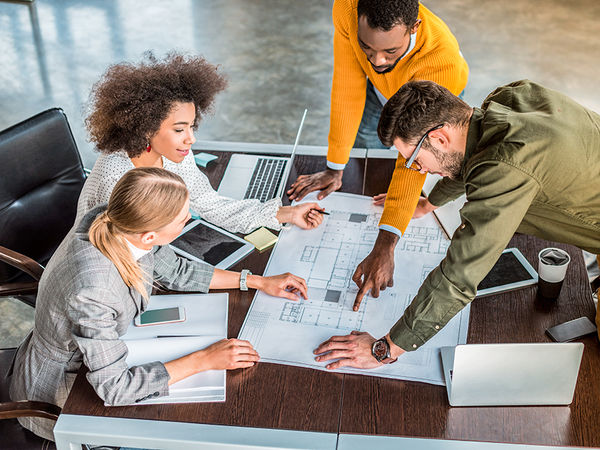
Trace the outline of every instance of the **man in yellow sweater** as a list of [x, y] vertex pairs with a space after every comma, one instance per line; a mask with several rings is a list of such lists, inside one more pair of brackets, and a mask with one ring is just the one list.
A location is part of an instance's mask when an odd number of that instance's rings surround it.
[[[310, 175], [301, 175], [288, 192], [290, 199], [300, 200], [311, 191], [322, 189], [318, 197], [323, 198], [341, 187], [343, 171], [353, 146], [371, 148], [384, 148], [377, 136], [377, 125], [383, 104], [405, 83], [412, 80], [431, 80], [447, 88], [457, 96], [464, 90], [468, 76], [468, 67], [460, 52], [457, 41], [443, 21], [416, 0], [335, 0], [332, 15], [334, 27], [334, 68], [331, 101], [329, 144], [326, 170]], [[417, 203], [425, 177], [406, 170], [392, 181], [386, 200], [386, 209], [391, 209], [405, 218], [405, 226], [397, 232], [403, 232], [411, 217]]]
[[[322, 189], [317, 198], [323, 198], [341, 187], [343, 172], [356, 136], [355, 146], [384, 148], [377, 136], [377, 126], [383, 104], [406, 83], [413, 80], [428, 80], [444, 86], [456, 96], [464, 90], [468, 76], [468, 66], [461, 54], [456, 40], [446, 24], [416, 0], [335, 0], [332, 13], [334, 28], [334, 69], [332, 86], [329, 143], [326, 170], [310, 175], [301, 175], [287, 192], [291, 200], [300, 200], [311, 191]], [[378, 241], [388, 236], [401, 236], [408, 225], [418, 202], [425, 178], [424, 174], [404, 168], [405, 161], [400, 155], [387, 194], [375, 197], [376, 202], [385, 203], [382, 219], [384, 224], [394, 223], [395, 227], [380, 224], [381, 229], [392, 233], [379, 233]], [[379, 290], [380, 286], [375, 286], [375, 280], [382, 278], [377, 265], [361, 264], [354, 276], [363, 279], [357, 301], [372, 288]]]

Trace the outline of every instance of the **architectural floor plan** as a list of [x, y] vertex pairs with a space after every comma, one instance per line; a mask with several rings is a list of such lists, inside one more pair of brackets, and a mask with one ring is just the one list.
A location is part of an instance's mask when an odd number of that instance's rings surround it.
[[[443, 259], [449, 243], [432, 216], [412, 221], [396, 248], [395, 261], [394, 287], [381, 292], [379, 298], [365, 296], [358, 312], [351, 310], [358, 290], [351, 278], [357, 266], [370, 252], [377, 236], [382, 209], [373, 205], [370, 197], [339, 193], [335, 193], [319, 202], [330, 214], [317, 229], [308, 231], [295, 228], [282, 231], [264, 275], [271, 275], [289, 271], [306, 279], [308, 286], [308, 300], [300, 299], [295, 302], [269, 296], [259, 292], [252, 303], [239, 337], [250, 341], [259, 353], [262, 361], [324, 369], [325, 364], [315, 362], [312, 352], [320, 343], [333, 335], [345, 335], [354, 330], [367, 331], [376, 337], [382, 337], [401, 316], [427, 275]], [[468, 307], [420, 350], [404, 354], [397, 363], [374, 370], [344, 369], [340, 371], [444, 384], [438, 347], [466, 342], [469, 311]], [[313, 196], [305, 201], [315, 201]]]

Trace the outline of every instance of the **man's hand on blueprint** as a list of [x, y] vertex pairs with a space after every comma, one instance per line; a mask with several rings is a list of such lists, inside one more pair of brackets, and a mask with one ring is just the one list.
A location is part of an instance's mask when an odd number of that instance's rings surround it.
[[357, 285], [359, 289], [353, 307], [353, 311], [358, 311], [361, 302], [364, 296], [370, 291], [372, 297], [377, 298], [380, 291], [393, 286], [394, 262], [394, 250], [399, 237], [395, 234], [384, 230], [380, 230], [372, 251], [358, 266], [353, 275], [352, 279]]
[[[321, 344], [313, 353], [320, 356], [315, 357], [316, 361], [320, 362], [332, 360], [336, 360], [325, 367], [332, 370], [347, 366], [356, 368], [367, 369], [375, 368], [384, 364], [376, 360], [371, 351], [373, 344], [376, 339], [367, 332], [352, 331], [351, 334], [344, 336], [333, 336], [329, 339]], [[390, 346], [391, 357], [396, 358], [402, 354], [404, 350], [393, 343], [387, 334], [386, 337]]]

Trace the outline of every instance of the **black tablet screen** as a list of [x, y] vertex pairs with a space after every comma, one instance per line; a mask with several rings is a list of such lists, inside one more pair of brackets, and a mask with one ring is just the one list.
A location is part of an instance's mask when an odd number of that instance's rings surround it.
[[532, 279], [530, 274], [512, 252], [504, 252], [500, 257], [492, 269], [479, 285], [478, 290], [486, 289]]
[[244, 245], [244, 244], [209, 227], [199, 222], [199, 224], [179, 237], [170, 244], [175, 247], [192, 255], [212, 265], [216, 265], [228, 257]]

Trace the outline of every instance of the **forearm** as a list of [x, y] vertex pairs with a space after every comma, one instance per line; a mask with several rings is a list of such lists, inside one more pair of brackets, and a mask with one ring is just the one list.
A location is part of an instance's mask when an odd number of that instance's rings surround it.
[[195, 352], [165, 363], [164, 365], [170, 377], [168, 384], [171, 385], [188, 377], [207, 369], [202, 366], [202, 359], [199, 355], [200, 352]]
[[384, 230], [379, 230], [377, 238], [373, 248], [372, 253], [376, 253], [380, 257], [390, 257], [393, 259], [394, 255], [394, 251], [400, 236], [394, 233]]
[[[215, 269], [210, 284], [210, 289], [235, 289], [240, 287], [240, 281], [241, 273], [239, 272], [230, 271], [219, 269]], [[247, 277], [247, 287], [253, 289], [260, 289], [263, 285], [262, 281], [263, 277], [259, 275], [249, 275]]]
[[276, 216], [277, 221], [281, 224], [286, 223], [292, 222], [293, 210], [291, 206], [281, 206], [278, 210]]

